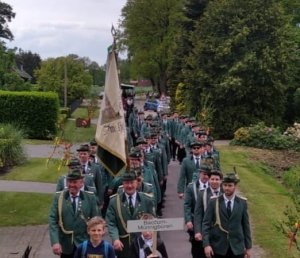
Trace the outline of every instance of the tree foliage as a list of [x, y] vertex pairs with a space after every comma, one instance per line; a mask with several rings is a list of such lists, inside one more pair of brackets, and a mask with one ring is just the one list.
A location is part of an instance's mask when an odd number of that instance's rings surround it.
[[14, 69], [15, 67], [15, 50], [11, 49], [7, 49], [4, 45], [5, 44], [0, 44], [0, 90], [8, 90], [15, 91], [26, 90], [30, 90], [31, 88], [31, 84], [29, 83], [25, 83], [23, 79], [18, 75]]
[[35, 72], [39, 89], [43, 91], [52, 91], [58, 93], [61, 105], [64, 101], [64, 97], [65, 75], [65, 66], [66, 64], [67, 78], [67, 96], [69, 104], [76, 99], [81, 99], [89, 93], [92, 83], [92, 77], [86, 69], [83, 61], [79, 59], [72, 55], [66, 57], [50, 58], [46, 60], [41, 62], [41, 68]]
[[36, 53], [32, 53], [31, 51], [25, 51], [21, 49], [17, 52], [15, 57], [16, 61], [16, 66], [20, 69], [26, 71], [32, 78], [32, 82], [34, 83], [36, 82], [36, 78], [34, 76], [34, 72], [35, 70], [40, 68], [41, 63], [41, 59], [40, 55]]
[[290, 66], [296, 45], [290, 43], [290, 31], [289, 24], [279, 4], [272, 0], [261, 1], [257, 0], [248, 1], [238, 0], [221, 0], [219, 1], [210, 1], [204, 14], [198, 23], [192, 37], [193, 49], [187, 61], [187, 66], [185, 70], [185, 82], [187, 86], [191, 103], [190, 108], [191, 113], [198, 113], [202, 108], [201, 98], [209, 94], [212, 102], [209, 106], [213, 107], [215, 111], [213, 127], [216, 133], [223, 136], [232, 136], [232, 132], [241, 126], [253, 124], [259, 121], [264, 121], [268, 124], [280, 125], [284, 111], [285, 99], [284, 92], [290, 82]]
[[209, 0], [184, 0], [184, 6], [182, 14], [177, 22], [178, 24], [174, 38], [173, 42], [170, 46], [169, 55], [169, 63], [167, 71], [168, 75], [168, 79], [167, 83], [169, 91], [171, 98], [171, 103], [173, 107], [176, 106], [174, 101], [176, 96], [177, 87], [184, 81], [183, 69], [186, 65], [186, 58], [192, 50], [191, 35], [194, 32], [196, 23], [203, 14], [207, 5]]
[[182, 0], [150, 0], [146, 1], [142, 0], [128, 0], [122, 11], [122, 16], [121, 27], [123, 30], [122, 39], [128, 50], [128, 54], [132, 67], [132, 76], [136, 78], [141, 77], [148, 78], [156, 85], [157, 85], [160, 92], [167, 92], [167, 76], [166, 72], [168, 65], [168, 49], [173, 39], [176, 19], [182, 4]]
[[1, 1], [0, 2], [0, 38], [11, 40], [13, 39], [13, 35], [9, 28], [7, 23], [11, 21], [15, 16], [15, 14], [11, 6]]

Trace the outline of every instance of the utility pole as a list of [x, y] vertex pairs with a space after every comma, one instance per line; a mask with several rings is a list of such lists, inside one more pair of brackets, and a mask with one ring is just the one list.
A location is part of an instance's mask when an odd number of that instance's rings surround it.
[[68, 83], [67, 70], [67, 60], [65, 57], [64, 64], [64, 107], [67, 107], [67, 87]]

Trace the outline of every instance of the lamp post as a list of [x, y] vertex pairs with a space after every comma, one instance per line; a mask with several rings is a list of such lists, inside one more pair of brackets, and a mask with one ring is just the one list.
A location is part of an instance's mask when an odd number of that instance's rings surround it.
[[64, 64], [64, 107], [67, 107], [67, 87], [68, 83], [67, 70], [67, 64], [66, 60], [67, 61], [65, 57]]

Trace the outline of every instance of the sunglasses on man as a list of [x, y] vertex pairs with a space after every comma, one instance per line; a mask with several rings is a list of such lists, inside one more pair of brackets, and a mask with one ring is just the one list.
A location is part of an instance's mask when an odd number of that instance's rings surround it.
[[201, 149], [201, 147], [192, 147], [192, 149]]

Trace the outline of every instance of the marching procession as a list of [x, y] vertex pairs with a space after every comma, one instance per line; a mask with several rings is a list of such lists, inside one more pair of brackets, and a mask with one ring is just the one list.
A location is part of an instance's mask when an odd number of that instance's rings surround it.
[[[155, 254], [151, 252], [153, 244], [151, 232], [135, 233], [127, 233], [127, 221], [141, 219], [144, 214], [150, 214], [158, 218], [163, 217], [166, 198], [166, 190], [168, 186], [168, 175], [173, 172], [167, 168], [170, 161], [180, 163], [180, 173], [178, 177], [177, 188], [171, 191], [181, 200], [187, 236], [191, 244], [191, 254], [193, 258], [208, 257], [250, 257], [251, 238], [246, 199], [235, 194], [236, 186], [239, 180], [235, 173], [222, 174], [220, 156], [214, 145], [214, 140], [207, 130], [197, 123], [193, 117], [180, 115], [176, 112], [171, 113], [146, 114], [134, 107], [128, 118], [127, 132], [128, 144], [128, 166], [116, 176], [111, 175], [101, 164], [96, 154], [97, 143], [94, 139], [88, 144], [81, 145], [77, 150], [77, 156], [70, 160], [68, 173], [58, 180], [56, 193], [50, 210], [49, 221], [50, 238], [53, 252], [61, 257], [115, 257], [122, 258], [145, 257], [168, 257], [167, 248], [158, 233], [157, 241], [158, 245]], [[97, 217], [103, 217], [102, 226], [107, 228], [112, 244], [102, 240], [103, 230], [99, 230], [97, 239], [88, 226], [90, 219]], [[89, 239], [87, 247], [83, 248], [82, 243]], [[83, 256], [78, 253], [79, 248]]]
[[[171, 189], [171, 194], [178, 194], [178, 201], [182, 203], [185, 225], [191, 245], [191, 253], [193, 258], [207, 257], [250, 258], [250, 251], [252, 244], [246, 199], [236, 195], [236, 185], [240, 181], [236, 173], [228, 173], [223, 176], [220, 161], [220, 155], [214, 145], [214, 140], [209, 131], [197, 122], [195, 118], [175, 112], [171, 113], [162, 110], [155, 115], [138, 110], [134, 105], [135, 94], [133, 88], [124, 85], [120, 87], [114, 42], [108, 53], [105, 87], [95, 137], [87, 144], [81, 145], [77, 150], [77, 155], [70, 161], [68, 173], [59, 179], [56, 193], [53, 200], [49, 215], [49, 233], [53, 253], [63, 258], [86, 257], [149, 258], [153, 257], [168, 258], [167, 248], [160, 236], [160, 232], [142, 231], [131, 231], [128, 225], [130, 221], [159, 218], [163, 218], [166, 201], [166, 190], [168, 186], [169, 166], [171, 160], [180, 164], [180, 172], [178, 176], [177, 189]], [[112, 244], [102, 240], [106, 226]]]

